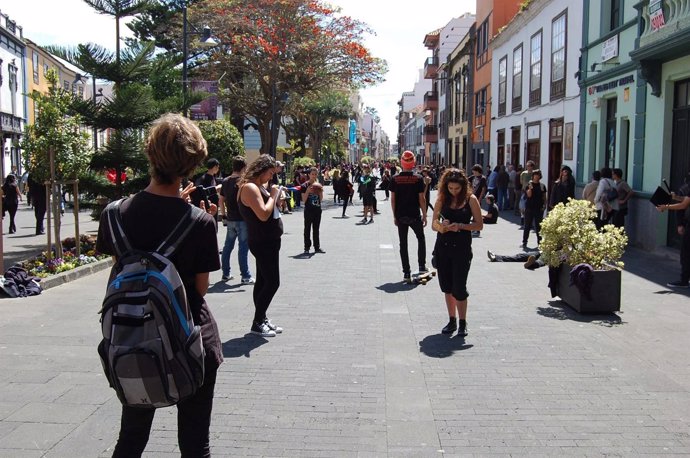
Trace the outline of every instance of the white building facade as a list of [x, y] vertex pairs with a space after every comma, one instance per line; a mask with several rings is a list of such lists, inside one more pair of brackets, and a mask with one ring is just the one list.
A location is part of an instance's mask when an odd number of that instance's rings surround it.
[[580, 54], [582, 27], [582, 7], [554, 0], [534, 0], [513, 19], [492, 41], [494, 64], [492, 71], [493, 100], [491, 104], [492, 126], [491, 141], [497, 148], [492, 148], [490, 161], [491, 165], [524, 164], [530, 159], [542, 170], [543, 182], [549, 186], [558, 178], [561, 166], [568, 165], [575, 173], [577, 161], [577, 133], [579, 129], [580, 90], [576, 76]]
[[13, 170], [18, 173], [22, 172], [21, 152], [19, 147], [26, 121], [26, 102], [25, 95], [27, 91], [26, 74], [26, 47], [23, 41], [23, 29], [6, 15], [0, 12], [0, 133], [2, 152], [2, 161], [0, 161], [0, 170], [3, 178]]

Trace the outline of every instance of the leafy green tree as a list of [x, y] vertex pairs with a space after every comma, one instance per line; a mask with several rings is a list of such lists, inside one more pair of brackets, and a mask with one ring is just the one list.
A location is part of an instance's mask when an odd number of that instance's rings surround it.
[[316, 165], [315, 161], [311, 158], [307, 157], [301, 157], [299, 158], [295, 158], [293, 162], [293, 166], [296, 168], [303, 167], [312, 167]]
[[230, 174], [232, 170], [232, 161], [235, 156], [244, 156], [244, 143], [241, 135], [234, 125], [230, 122], [225, 120], [219, 120], [215, 121], [196, 121], [208, 145], [208, 152], [209, 158], [215, 158], [219, 160], [221, 167], [221, 171], [226, 174]]
[[[21, 146], [25, 165], [31, 176], [36, 182], [44, 182], [52, 179], [58, 182], [76, 179], [83, 170], [87, 168], [91, 154], [88, 135], [80, 131], [81, 117], [71, 111], [73, 95], [60, 86], [56, 69], [50, 69], [46, 76], [50, 88], [47, 94], [34, 93], [30, 95], [37, 107], [37, 113], [34, 124], [27, 126]], [[55, 240], [60, 241], [60, 204], [61, 200], [59, 187], [55, 182], [51, 191], [53, 195], [52, 213], [55, 218], [54, 222]], [[60, 243], [56, 243], [57, 255], [61, 258], [62, 248]]]

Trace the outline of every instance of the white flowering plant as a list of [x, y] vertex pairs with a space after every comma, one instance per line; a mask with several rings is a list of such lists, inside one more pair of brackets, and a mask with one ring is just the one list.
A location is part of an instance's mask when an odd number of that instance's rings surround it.
[[621, 259], [628, 241], [624, 229], [607, 224], [600, 231], [594, 223], [597, 213], [593, 204], [585, 200], [577, 200], [570, 198], [567, 204], [560, 203], [553, 208], [542, 222], [540, 234], [542, 238], [539, 247], [542, 253], [541, 258], [545, 263], [552, 267], [557, 267], [564, 263], [571, 266], [583, 263], [588, 264], [595, 270], [608, 270], [614, 268], [623, 268], [624, 264]]

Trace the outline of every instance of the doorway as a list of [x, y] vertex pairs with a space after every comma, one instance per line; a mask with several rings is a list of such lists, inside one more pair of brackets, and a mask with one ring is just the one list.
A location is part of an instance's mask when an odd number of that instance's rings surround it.
[[519, 127], [512, 127], [511, 130], [511, 148], [510, 152], [511, 156], [511, 161], [516, 171], [520, 163], [520, 144], [521, 140], [520, 129]]
[[560, 169], [562, 165], [563, 159], [562, 141], [563, 141], [563, 118], [556, 120], [551, 120], [549, 126], [549, 149], [548, 172], [548, 183], [547, 185], [550, 193], [553, 185], [560, 175]]
[[[673, 191], [678, 192], [681, 187], [684, 183], [685, 178], [690, 170], [690, 79], [676, 82], [674, 94], [673, 125], [671, 155], [670, 186]], [[682, 217], [682, 212], [670, 212], [667, 242], [669, 246], [680, 248], [680, 237], [677, 233], [677, 219]]]

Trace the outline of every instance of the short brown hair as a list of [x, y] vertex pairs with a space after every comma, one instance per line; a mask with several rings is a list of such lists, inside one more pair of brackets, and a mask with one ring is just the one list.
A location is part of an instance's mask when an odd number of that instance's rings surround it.
[[169, 184], [174, 183], [176, 179], [189, 177], [192, 172], [207, 158], [207, 144], [198, 127], [190, 120], [178, 114], [168, 113], [160, 117], [153, 123], [146, 142], [145, 152], [150, 163], [149, 172], [153, 179], [162, 184]]

